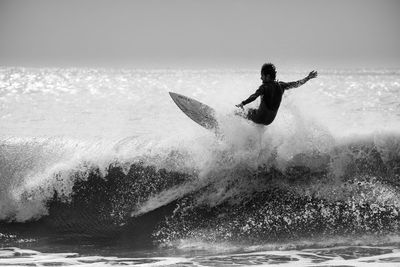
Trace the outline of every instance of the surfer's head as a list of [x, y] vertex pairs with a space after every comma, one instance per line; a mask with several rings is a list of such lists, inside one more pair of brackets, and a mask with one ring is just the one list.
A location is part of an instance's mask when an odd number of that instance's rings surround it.
[[261, 69], [261, 79], [264, 81], [274, 81], [276, 77], [276, 71], [275, 66], [271, 63], [264, 63]]

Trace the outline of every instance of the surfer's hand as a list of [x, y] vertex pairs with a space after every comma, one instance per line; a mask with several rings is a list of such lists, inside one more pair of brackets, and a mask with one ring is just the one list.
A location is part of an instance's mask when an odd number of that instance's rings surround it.
[[234, 105], [237, 107], [243, 109], [243, 105], [244, 107], [243, 103], [239, 103], [241, 104]]
[[307, 79], [312, 79], [317, 77], [318, 75], [317, 71], [311, 71], [307, 77]]

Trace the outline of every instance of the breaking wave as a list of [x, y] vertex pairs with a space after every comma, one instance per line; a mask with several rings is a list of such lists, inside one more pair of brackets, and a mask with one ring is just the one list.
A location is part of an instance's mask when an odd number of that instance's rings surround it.
[[[165, 88], [188, 88], [200, 96], [210, 96], [197, 87], [199, 83], [212, 84], [220, 83], [225, 96], [232, 94], [233, 89], [248, 83], [250, 73], [149, 72], [108, 74], [89, 70], [70, 72], [65, 71], [31, 74], [45, 84], [35, 83], [35, 95], [25, 88], [10, 88], [26, 75], [7, 69], [11, 87], [1, 92], [10, 103], [18, 98], [38, 97], [38, 104], [48, 99], [48, 105], [52, 107], [55, 100], [65, 100], [56, 111], [67, 118], [58, 129], [48, 126], [59, 119], [55, 115], [32, 130], [32, 135], [15, 137], [12, 126], [0, 139], [0, 240], [14, 234], [32, 236], [67, 234], [133, 240], [141, 244], [155, 242], [166, 246], [194, 242], [238, 242], [263, 243], [286, 239], [295, 240], [307, 237], [390, 234], [399, 230], [400, 189], [400, 133], [393, 100], [382, 106], [371, 93], [363, 97], [371, 110], [367, 110], [357, 99], [366, 93], [359, 77], [343, 77], [343, 86], [347, 91], [339, 90], [329, 77], [321, 80], [320, 89], [297, 91], [284, 100], [277, 120], [269, 127], [258, 127], [243, 119], [230, 115], [233, 111], [224, 106], [232, 103], [218, 99], [201, 100], [216, 107], [223, 138], [217, 138], [211, 133], [196, 125], [179, 112], [168, 97]], [[104, 99], [112, 95], [121, 106], [128, 106], [137, 100], [138, 107], [129, 119], [113, 121], [123, 113], [114, 104], [107, 112], [103, 111]], [[386, 84], [377, 89], [382, 101], [389, 101], [398, 83], [391, 73]], [[88, 99], [92, 102], [86, 113], [70, 116], [75, 107], [69, 103], [87, 103]], [[4, 122], [11, 123], [12, 117], [21, 118], [14, 124], [15, 128], [26, 126], [22, 115], [5, 117]], [[65, 85], [65, 90], [47, 90], [44, 86]], [[102, 86], [113, 86], [119, 84], [118, 94]], [[29, 125], [35, 126], [40, 112], [34, 115]], [[66, 129], [71, 134], [76, 127], [78, 134], [57, 135]], [[71, 76], [66, 81], [61, 79], [64, 72]], [[47, 129], [53, 129], [48, 135], [39, 134]], [[88, 89], [76, 94], [88, 82]], [[104, 136], [98, 133], [103, 129], [108, 129]], [[237, 89], [234, 100], [241, 98]], [[114, 128], [121, 129], [121, 134], [115, 133]], [[85, 128], [85, 123], [96, 126]], [[26, 87], [32, 82], [29, 77]], [[343, 93], [348, 97], [343, 102]], [[337, 110], [346, 110], [344, 115]]]
[[[225, 141], [213, 140], [214, 146], [202, 163], [189, 151], [172, 149], [166, 154], [142, 155], [136, 158], [120, 160], [116, 157], [89, 159], [84, 154], [76, 155], [78, 144], [55, 139], [33, 140], [4, 140], [1, 145], [1, 216], [3, 229], [24, 225], [57, 233], [78, 233], [95, 236], [120, 235], [142, 236], [147, 242], [155, 241], [165, 245], [171, 245], [180, 240], [227, 241], [274, 241], [284, 238], [297, 239], [306, 236], [389, 233], [399, 231], [400, 134], [387, 134], [350, 138], [339, 143], [331, 141], [330, 146], [320, 149], [313, 147], [286, 157], [287, 151], [264, 140], [263, 149], [257, 149], [258, 140], [247, 139], [242, 145], [230, 145]], [[126, 140], [111, 149], [129, 144], [133, 140]], [[85, 147], [86, 152], [91, 150]]]

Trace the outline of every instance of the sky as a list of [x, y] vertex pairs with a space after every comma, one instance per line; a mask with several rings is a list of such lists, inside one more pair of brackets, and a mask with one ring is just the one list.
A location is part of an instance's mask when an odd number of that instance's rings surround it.
[[209, 66], [247, 67], [261, 64], [266, 61], [287, 65], [358, 66], [400, 66], [400, 0], [394, 0], [244, 0], [61, 0], [0, 0], [0, 66], [115, 66], [154, 67]]

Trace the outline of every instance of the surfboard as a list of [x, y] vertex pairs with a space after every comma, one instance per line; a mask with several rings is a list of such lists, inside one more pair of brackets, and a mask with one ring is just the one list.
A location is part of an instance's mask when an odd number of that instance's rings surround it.
[[198, 124], [207, 129], [212, 131], [217, 132], [218, 128], [218, 123], [215, 117], [215, 110], [207, 105], [189, 97], [180, 94], [169, 92], [172, 99], [175, 103], [181, 110], [185, 114], [191, 119]]

